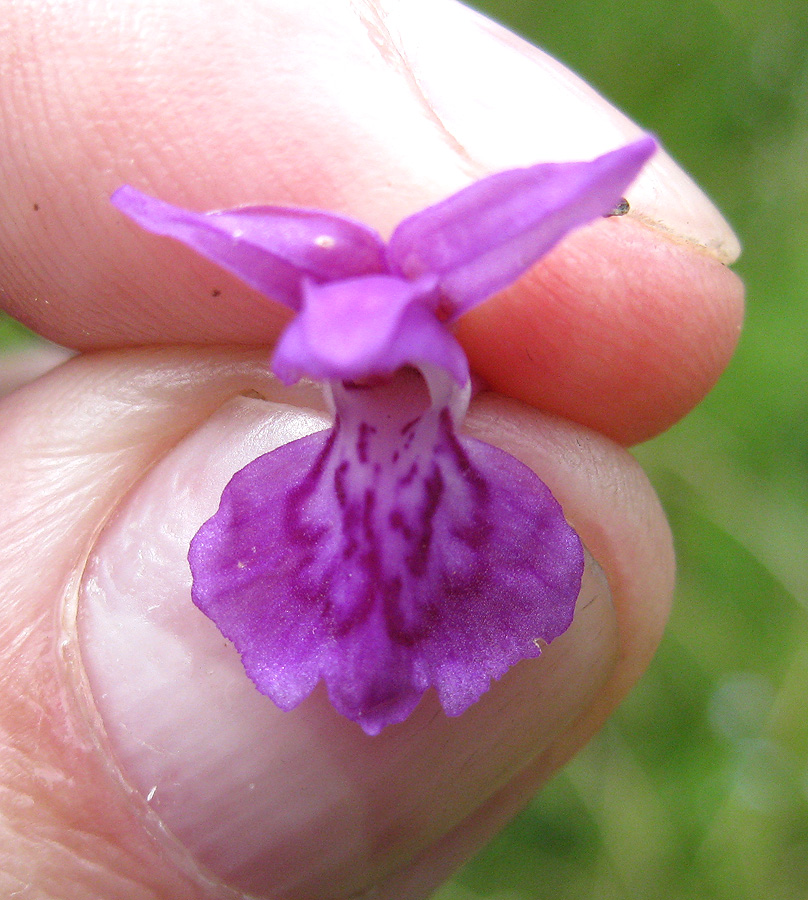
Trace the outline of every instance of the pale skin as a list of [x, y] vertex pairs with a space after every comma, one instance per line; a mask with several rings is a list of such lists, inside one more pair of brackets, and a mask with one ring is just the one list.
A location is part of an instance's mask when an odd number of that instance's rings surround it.
[[[326, 897], [423, 898], [496, 832], [597, 730], [646, 668], [662, 633], [672, 593], [673, 561], [669, 531], [652, 489], [623, 447], [655, 435], [681, 417], [713, 385], [733, 350], [742, 317], [742, 286], [725, 265], [736, 255], [735, 238], [706, 200], [664, 159], [634, 191], [630, 216], [602, 221], [572, 236], [514, 287], [466, 316], [457, 331], [476, 373], [492, 388], [473, 403], [470, 430], [525, 460], [551, 486], [604, 574], [592, 567], [573, 628], [539, 659], [519, 664], [465, 716], [447, 721], [428, 697], [410, 721], [373, 739], [335, 715], [319, 694], [289, 715], [261, 708], [199, 741], [191, 696], [178, 702], [187, 662], [206, 640], [184, 595], [183, 559], [158, 534], [169, 515], [186, 524], [171, 487], [199, 479], [198, 492], [214, 491], [208, 463], [238, 447], [268, 408], [233, 397], [281, 399], [300, 409], [271, 420], [269, 440], [284, 440], [311, 420], [312, 393], [282, 394], [267, 372], [268, 352], [284, 322], [282, 311], [178, 245], [140, 232], [112, 209], [107, 197], [123, 182], [196, 210], [257, 202], [313, 206], [354, 215], [388, 234], [399, 219], [488, 172], [532, 161], [588, 158], [631, 139], [638, 130], [542, 57], [448, 3], [252, 0], [49, 4], [11, 0], [0, 35], [0, 299], [9, 312], [80, 355], [5, 397], [0, 406], [0, 604], [0, 854], [0, 895], [30, 898], [168, 900], [240, 897], [240, 891], [299, 900]], [[168, 628], [181, 662], [145, 686], [122, 661], [127, 640], [149, 639], [158, 594], [178, 599]], [[94, 549], [115, 577], [98, 582], [113, 605], [126, 584], [134, 612], [121, 651], [81, 609], [89, 602], [84, 569]], [[56, 360], [49, 355], [6, 362], [5, 388], [17, 387]], [[247, 680], [226, 696], [226, 709], [255, 708]], [[536, 110], [555, 106], [575, 113], [547, 128]], [[140, 527], [143, 565], [121, 550]], [[444, 30], [452, 35], [440, 60], [430, 57]], [[470, 91], [483, 69], [490, 98]]]

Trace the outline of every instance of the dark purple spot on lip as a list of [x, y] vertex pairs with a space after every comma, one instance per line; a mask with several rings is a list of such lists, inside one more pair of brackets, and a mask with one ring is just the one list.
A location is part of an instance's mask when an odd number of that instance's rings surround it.
[[368, 545], [376, 554], [378, 537], [375, 532], [373, 518], [376, 506], [377, 495], [375, 490], [369, 487], [365, 490], [362, 517], [362, 525]]
[[443, 409], [440, 414], [441, 436], [443, 444], [450, 452], [455, 466], [475, 492], [475, 502], [482, 505], [487, 502], [489, 490], [485, 479], [472, 464], [465, 450], [454, 429], [448, 409]]
[[344, 510], [347, 503], [347, 491], [346, 482], [350, 466], [348, 460], [343, 460], [336, 468], [334, 472], [334, 489], [338, 504]]
[[420, 537], [412, 552], [405, 557], [405, 563], [407, 568], [414, 577], [422, 578], [426, 571], [427, 562], [432, 542], [434, 517], [444, 492], [445, 484], [443, 476], [438, 466], [433, 464], [429, 477], [424, 481], [424, 498], [423, 507], [420, 513], [420, 522], [421, 526]]
[[352, 503], [343, 510], [342, 526], [343, 540], [343, 558], [348, 561], [359, 552], [361, 540], [360, 529], [360, 522], [361, 518], [359, 509], [356, 503]]
[[410, 449], [417, 434], [417, 426], [421, 420], [419, 417], [406, 424], [400, 429], [400, 433], [403, 439], [402, 442], [402, 448], [405, 452]]
[[412, 463], [410, 467], [406, 473], [397, 480], [397, 487], [399, 490], [410, 486], [414, 481], [418, 473], [418, 464], [417, 461]]
[[301, 546], [307, 545], [311, 546], [321, 539], [327, 530], [325, 526], [315, 526], [304, 522], [301, 513], [305, 505], [318, 490], [325, 468], [334, 448], [339, 429], [335, 427], [328, 436], [309, 469], [299, 483], [290, 489], [284, 499], [282, 514], [284, 526], [291, 540]]
[[388, 634], [393, 641], [402, 646], [413, 646], [421, 635], [421, 630], [407, 627], [402, 613], [403, 593], [403, 585], [401, 577], [397, 575], [388, 581], [385, 589], [383, 610]]
[[343, 637], [364, 623], [377, 601], [376, 597], [377, 591], [372, 585], [368, 585], [355, 595], [354, 600], [349, 609], [343, 612], [341, 616], [334, 615], [335, 611], [331, 605], [330, 611], [333, 617], [332, 625], [334, 636]]
[[369, 441], [371, 436], [376, 433], [376, 428], [365, 422], [361, 422], [358, 429], [358, 434], [356, 447], [358, 456], [360, 463], [364, 465], [368, 463], [368, 455]]
[[406, 521], [401, 510], [397, 508], [392, 510], [389, 516], [389, 522], [391, 529], [400, 533], [401, 533], [405, 540], [409, 540], [413, 533], [411, 528]]

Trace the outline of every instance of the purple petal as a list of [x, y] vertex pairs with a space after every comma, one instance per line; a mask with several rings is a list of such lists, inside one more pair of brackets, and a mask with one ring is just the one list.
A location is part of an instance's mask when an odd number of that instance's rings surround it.
[[273, 358], [272, 369], [283, 382], [291, 383], [304, 376], [322, 380], [355, 380], [388, 375], [407, 364], [431, 363], [447, 371], [462, 385], [468, 378], [468, 368], [464, 353], [445, 325], [438, 320], [434, 312], [434, 278], [411, 282], [387, 276], [369, 276], [328, 285], [305, 284], [303, 308], [283, 334]]
[[202, 255], [222, 266], [265, 295], [294, 309], [299, 308], [301, 284], [304, 277], [317, 282], [327, 282], [386, 271], [383, 242], [374, 230], [358, 222], [335, 214], [305, 209], [273, 207], [249, 207], [202, 214], [191, 212], [147, 196], [127, 185], [112, 194], [112, 202], [145, 229], [180, 240]]
[[624, 192], [656, 148], [654, 140], [648, 137], [588, 162], [548, 164], [502, 172], [480, 180], [443, 201], [400, 222], [389, 243], [388, 258], [392, 271], [412, 280], [428, 274], [438, 275], [441, 292], [455, 317], [513, 282], [571, 231], [614, 209]]
[[447, 409], [430, 409], [413, 420], [411, 403], [390, 404], [389, 384], [379, 389], [343, 388], [336, 427], [292, 443], [263, 456], [236, 473], [223, 494], [220, 510], [197, 532], [190, 549], [194, 602], [237, 647], [249, 678], [283, 710], [296, 706], [322, 678], [335, 708], [371, 734], [406, 718], [429, 686], [434, 686], [447, 714], [459, 715], [517, 660], [540, 655], [539, 641], [550, 642], [571, 624], [583, 567], [582, 545], [547, 488], [532, 471], [499, 449], [455, 435]]

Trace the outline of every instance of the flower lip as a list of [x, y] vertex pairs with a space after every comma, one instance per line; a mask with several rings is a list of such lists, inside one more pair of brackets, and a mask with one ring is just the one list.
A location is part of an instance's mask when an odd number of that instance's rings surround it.
[[322, 678], [335, 708], [371, 734], [406, 718], [429, 686], [434, 686], [446, 713], [458, 716], [516, 661], [540, 655], [541, 647], [565, 631], [572, 619], [583, 567], [581, 542], [548, 489], [531, 470], [499, 449], [456, 434], [449, 408], [432, 405], [421, 387], [414, 391], [408, 378], [360, 389], [335, 385], [337, 419], [334, 428], [286, 445], [255, 460], [235, 474], [224, 491], [219, 511], [200, 528], [190, 547], [194, 602], [238, 648], [249, 676], [281, 709], [295, 708]]

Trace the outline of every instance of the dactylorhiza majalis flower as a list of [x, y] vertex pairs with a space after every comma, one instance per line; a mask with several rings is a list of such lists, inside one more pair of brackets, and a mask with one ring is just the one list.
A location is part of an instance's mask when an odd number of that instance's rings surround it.
[[587, 162], [544, 164], [491, 175], [401, 222], [386, 244], [373, 229], [343, 216], [315, 210], [261, 206], [199, 214], [183, 210], [124, 186], [113, 195], [115, 205], [149, 231], [177, 238], [296, 313], [276, 347], [270, 368], [287, 385], [305, 377], [322, 381], [334, 411], [334, 426], [266, 453], [236, 473], [224, 490], [219, 509], [197, 532], [189, 548], [193, 601], [237, 648], [248, 676], [280, 709], [292, 709], [324, 680], [333, 707], [372, 734], [407, 717], [431, 685], [448, 715], [460, 715], [518, 660], [533, 657], [571, 625], [585, 560], [580, 540], [547, 487], [531, 470], [502, 450], [459, 433], [471, 393], [467, 357], [448, 328], [459, 316], [517, 279], [568, 232], [613, 210], [656, 146], [649, 137]]

